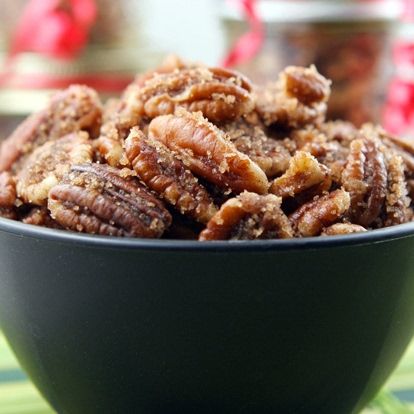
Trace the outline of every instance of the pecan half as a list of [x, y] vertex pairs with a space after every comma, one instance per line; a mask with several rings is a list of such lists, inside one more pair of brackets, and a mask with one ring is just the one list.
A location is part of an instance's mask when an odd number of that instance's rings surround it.
[[349, 210], [350, 204], [350, 197], [349, 193], [341, 189], [339, 189], [317, 199], [309, 202], [303, 205], [297, 210], [289, 216], [291, 222], [297, 236], [300, 237], [309, 237], [319, 235], [324, 228], [329, 226], [337, 221]]
[[404, 167], [404, 163], [401, 157], [396, 155], [392, 155], [387, 163], [388, 171], [388, 180], [387, 193], [385, 201], [385, 215], [384, 226], [390, 226], [404, 223], [409, 221], [412, 219], [413, 213], [410, 208], [410, 201], [408, 194], [407, 184], [405, 178]]
[[365, 138], [354, 140], [351, 144], [347, 163], [342, 174], [342, 182], [344, 189], [350, 193], [351, 198], [350, 221], [368, 228], [380, 215], [387, 192], [387, 170], [383, 153], [380, 148], [380, 144], [377, 140]]
[[189, 216], [202, 223], [207, 223], [217, 211], [213, 201], [204, 187], [199, 183], [197, 179], [185, 165], [164, 145], [160, 142], [147, 137], [137, 128], [133, 128], [125, 143], [126, 154], [133, 168], [137, 174], [146, 185], [179, 211], [183, 214]]
[[149, 79], [145, 83], [138, 91], [139, 97], [142, 103], [143, 114], [151, 118], [161, 115], [172, 114], [178, 107], [182, 107], [191, 112], [201, 111], [205, 117], [214, 122], [221, 122], [235, 119], [252, 110], [254, 105], [251, 93], [251, 84], [245, 77], [236, 72], [220, 68], [196, 67], [198, 68], [185, 68], [168, 73], [160, 74]]
[[269, 192], [270, 192], [283, 198], [292, 197], [304, 191], [313, 187], [318, 186], [320, 193], [329, 190], [331, 183], [330, 172], [328, 168], [318, 162], [317, 159], [307, 152], [299, 151], [291, 158], [287, 171], [282, 176], [275, 179], [272, 183]]
[[290, 157], [290, 153], [286, 147], [284, 140], [275, 140], [267, 137], [262, 125], [258, 124], [252, 124], [243, 118], [224, 125], [220, 128], [226, 132], [238, 151], [244, 153], [258, 165], [265, 172], [268, 177], [273, 177], [286, 171]]
[[42, 111], [27, 118], [0, 146], [0, 171], [5, 171], [11, 169], [16, 172], [20, 167], [21, 161], [36, 148], [48, 141], [55, 140], [70, 133], [82, 130], [89, 132], [91, 137], [95, 137], [99, 132], [102, 108], [97, 93], [93, 90], [85, 86], [73, 85], [67, 89], [59, 92], [54, 95], [46, 108]]
[[342, 235], [357, 233], [362, 232], [366, 232], [367, 230], [363, 227], [359, 225], [348, 223], [337, 223], [333, 225], [326, 228], [322, 231], [321, 235], [327, 236]]
[[60, 184], [52, 188], [49, 194], [48, 207], [53, 218], [66, 229], [94, 234], [128, 237], [160, 238], [164, 232], [171, 224], [171, 216], [160, 201], [156, 198], [132, 176], [130, 171], [118, 170], [107, 165], [91, 164], [73, 165], [70, 172]]
[[18, 195], [24, 202], [39, 205], [46, 205], [49, 190], [58, 183], [63, 176], [68, 172], [72, 164], [92, 162], [92, 148], [87, 132], [78, 132], [66, 136], [55, 141], [50, 141], [37, 148], [23, 163], [16, 177], [16, 186]]
[[247, 192], [243, 192], [237, 197], [229, 200], [222, 205], [218, 213], [213, 217], [199, 236], [199, 240], [203, 241], [210, 240], [242, 240], [265, 239], [288, 238], [293, 237], [293, 232], [288, 219], [281, 209], [281, 198], [270, 194], [265, 196]]
[[16, 219], [16, 210], [15, 206], [17, 197], [15, 185], [15, 182], [11, 174], [7, 172], [0, 172], [0, 217], [12, 219]]
[[327, 108], [327, 104], [330, 94], [330, 82], [317, 72], [314, 66], [307, 68], [290, 66], [280, 73], [277, 81], [263, 88], [258, 88], [256, 92], [256, 110], [261, 116], [266, 125], [278, 124], [282, 126], [295, 128], [303, 126], [307, 124], [321, 124], [325, 118]]
[[237, 194], [245, 190], [260, 193], [267, 193], [268, 181], [264, 171], [247, 156], [238, 151], [225, 133], [209, 122], [199, 113], [190, 113], [184, 110], [178, 110], [176, 115], [160, 116], [151, 121], [149, 128], [149, 136], [159, 141], [178, 154], [186, 166], [195, 174], [200, 176], [222, 188], [229, 188]]

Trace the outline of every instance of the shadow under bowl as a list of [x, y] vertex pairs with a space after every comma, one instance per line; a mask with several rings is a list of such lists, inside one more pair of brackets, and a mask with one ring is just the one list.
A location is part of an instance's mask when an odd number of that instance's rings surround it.
[[60, 414], [146, 413], [151, 414], [257, 413], [346, 414], [360, 410], [377, 392], [399, 361], [414, 332], [414, 223], [354, 235], [306, 239], [236, 242], [208, 242], [122, 239], [83, 235], [35, 227], [0, 218], [0, 319], [1, 327], [21, 364], [40, 391]]

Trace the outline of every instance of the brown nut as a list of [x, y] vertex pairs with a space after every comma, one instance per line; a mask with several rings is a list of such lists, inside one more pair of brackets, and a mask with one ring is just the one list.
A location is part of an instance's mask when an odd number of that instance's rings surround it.
[[155, 118], [149, 126], [149, 136], [161, 142], [177, 154], [193, 173], [200, 176], [222, 188], [229, 189], [236, 193], [246, 190], [262, 194], [267, 192], [268, 186], [268, 181], [266, 176], [259, 166], [248, 157], [237, 150], [225, 133], [209, 122], [199, 113], [190, 113], [184, 110], [178, 110], [176, 115], [168, 115]]
[[26, 224], [41, 226], [50, 228], [59, 229], [63, 228], [51, 217], [50, 213], [46, 207], [34, 207], [23, 217], [22, 217], [21, 221]]
[[70, 230], [94, 234], [128, 237], [159, 238], [171, 224], [171, 216], [160, 201], [156, 198], [131, 175], [132, 171], [115, 169], [107, 165], [91, 164], [73, 165], [70, 172], [61, 183], [51, 189], [49, 196], [48, 207], [53, 218], [63, 227]]
[[289, 167], [285, 173], [280, 177], [276, 178], [272, 183], [269, 192], [270, 192], [283, 198], [292, 197], [304, 191], [316, 186], [320, 186], [320, 192], [329, 190], [331, 183], [330, 172], [328, 168], [318, 162], [312, 155], [307, 152], [302, 151], [298, 151], [291, 159], [289, 163]]
[[342, 182], [344, 189], [350, 193], [351, 198], [350, 221], [368, 228], [380, 215], [387, 192], [387, 170], [384, 157], [378, 140], [365, 138], [354, 140], [351, 144], [347, 163], [342, 174]]
[[366, 232], [367, 230], [363, 227], [359, 225], [348, 223], [337, 223], [333, 225], [326, 228], [322, 231], [321, 235], [326, 236], [343, 235], [357, 233], [362, 232]]
[[183, 214], [189, 216], [202, 223], [207, 223], [217, 211], [213, 201], [204, 187], [199, 183], [197, 179], [185, 165], [164, 145], [160, 142], [147, 137], [137, 128], [133, 128], [125, 143], [126, 154], [133, 168], [141, 180], [152, 190]]
[[243, 192], [237, 197], [229, 200], [222, 205], [218, 213], [213, 217], [199, 236], [199, 241], [216, 240], [242, 240], [267, 239], [288, 238], [293, 237], [293, 231], [288, 219], [281, 209], [281, 198], [270, 194], [265, 196], [247, 192]]
[[388, 178], [387, 193], [385, 201], [385, 213], [384, 226], [391, 226], [408, 222], [412, 219], [413, 213], [410, 207], [410, 201], [408, 194], [407, 183], [405, 179], [404, 168], [404, 163], [401, 157], [397, 155], [392, 155], [387, 163], [388, 171]]
[[25, 159], [16, 177], [16, 182], [17, 194], [24, 202], [42, 206], [47, 204], [47, 199], [49, 191], [52, 187], [56, 185], [69, 170], [71, 165], [75, 164], [92, 162], [92, 147], [86, 132], [78, 132], [66, 136], [55, 141], [50, 141], [37, 148], [29, 157]]
[[97, 158], [103, 160], [111, 166], [120, 168], [128, 166], [128, 159], [124, 156], [123, 147], [124, 141], [127, 137], [131, 128], [136, 126], [141, 125], [145, 122], [142, 115], [142, 105], [138, 97], [140, 87], [135, 84], [131, 84], [125, 91], [120, 99], [116, 101], [108, 102], [105, 108], [104, 117], [104, 122], [101, 129], [99, 138], [94, 143], [94, 148], [98, 156]]
[[0, 172], [0, 217], [12, 219], [16, 219], [16, 210], [15, 206], [17, 198], [15, 182], [11, 174], [7, 172]]
[[297, 210], [289, 216], [291, 222], [297, 236], [300, 237], [307, 237], [316, 236], [320, 234], [324, 228], [329, 226], [337, 221], [349, 210], [350, 204], [350, 197], [349, 193], [340, 189], [332, 192], [313, 201], [311, 201], [303, 205]]
[[330, 82], [317, 72], [314, 66], [307, 68], [290, 66], [280, 73], [277, 81], [264, 88], [257, 89], [256, 94], [256, 109], [267, 126], [275, 124], [282, 126], [293, 128], [297, 128], [309, 124], [320, 125], [325, 118], [327, 108], [327, 104], [330, 94]]
[[16, 172], [19, 169], [21, 161], [36, 148], [48, 141], [55, 140], [70, 133], [82, 130], [89, 132], [91, 137], [95, 137], [99, 132], [102, 108], [98, 96], [95, 91], [85, 86], [73, 85], [66, 89], [55, 94], [46, 109], [36, 114], [30, 116], [4, 141], [0, 147], [0, 171], [5, 171], [11, 169]]
[[289, 163], [290, 155], [289, 150], [287, 149], [283, 140], [275, 140], [267, 137], [262, 125], [250, 123], [246, 119], [242, 118], [239, 120], [222, 125], [222, 130], [226, 132], [238, 151], [244, 153], [262, 169], [268, 177], [273, 177], [286, 171]]
[[254, 105], [251, 93], [251, 84], [245, 77], [236, 72], [220, 68], [196, 67], [198, 68], [185, 68], [168, 73], [160, 74], [149, 79], [145, 83], [137, 92], [142, 104], [143, 115], [154, 118], [160, 115], [173, 114], [178, 107], [182, 107], [191, 112], [201, 111], [206, 118], [213, 122], [220, 122], [233, 120], [251, 111]]

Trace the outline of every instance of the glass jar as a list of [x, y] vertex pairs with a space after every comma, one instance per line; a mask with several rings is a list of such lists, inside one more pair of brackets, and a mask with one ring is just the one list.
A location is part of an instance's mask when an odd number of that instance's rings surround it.
[[[368, 121], [379, 121], [387, 87], [392, 71], [390, 63], [391, 42], [395, 26], [403, 6], [399, 0], [344, 1], [318, 0], [287, 1], [283, 0], [259, 0], [257, 4], [257, 11], [264, 24], [265, 38], [263, 46], [259, 54], [251, 61], [238, 67], [255, 81], [261, 83], [275, 79], [278, 72], [288, 65], [296, 65], [307, 66], [314, 63], [319, 71], [333, 81], [333, 85], [328, 117], [332, 119], [347, 119], [358, 125]], [[229, 48], [248, 28], [238, 8], [229, 5], [223, 8], [222, 19]]]

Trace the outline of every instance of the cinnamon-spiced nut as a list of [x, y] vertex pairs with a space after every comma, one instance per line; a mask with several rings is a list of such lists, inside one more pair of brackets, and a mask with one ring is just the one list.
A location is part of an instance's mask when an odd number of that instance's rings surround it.
[[212, 240], [242, 240], [267, 239], [288, 238], [293, 237], [293, 231], [288, 219], [281, 209], [281, 198], [271, 194], [267, 195], [259, 195], [254, 193], [244, 192], [237, 197], [230, 199], [222, 205], [219, 211], [209, 222], [206, 227], [199, 236], [199, 240], [203, 241]]
[[15, 181], [10, 173], [6, 172], [0, 172], [0, 217], [12, 219], [16, 219], [16, 210], [15, 206], [17, 198], [16, 190]]
[[309, 68], [290, 66], [280, 73], [277, 81], [261, 88], [256, 88], [256, 110], [261, 116], [266, 125], [271, 125], [275, 124], [291, 128], [297, 128], [309, 124], [319, 125], [324, 121], [327, 108], [327, 104], [330, 94], [330, 82], [317, 72], [316, 68], [312, 66]]
[[318, 198], [303, 205], [297, 210], [289, 216], [289, 218], [295, 231], [296, 237], [309, 237], [319, 235], [323, 229], [331, 225], [340, 220], [343, 215], [348, 212], [350, 205], [350, 197], [349, 193], [341, 189], [338, 189], [324, 196]]
[[167, 202], [173, 206], [180, 212], [202, 223], [207, 223], [217, 211], [217, 209], [212, 199], [206, 190], [188, 168], [165, 145], [158, 141], [147, 137], [137, 128], [133, 128], [130, 133], [125, 143], [125, 148], [126, 154], [133, 168], [141, 180], [152, 190]]
[[71, 166], [71, 171], [65, 176], [61, 183], [52, 188], [49, 193], [48, 207], [51, 213], [52, 218], [65, 228], [73, 231], [95, 234], [128, 237], [159, 238], [171, 224], [171, 216], [161, 201], [151, 194], [138, 180], [131, 171], [115, 169], [107, 165], [90, 164]]
[[413, 215], [413, 211], [410, 207], [410, 200], [408, 196], [408, 191], [404, 171], [404, 163], [401, 157], [397, 155], [392, 155], [387, 162], [388, 176], [387, 192], [385, 202], [385, 213], [384, 226], [390, 226], [404, 223], [410, 221]]
[[387, 170], [384, 155], [381, 149], [378, 140], [371, 138], [365, 138], [352, 141], [347, 162], [342, 174], [342, 182], [344, 189], [350, 193], [351, 199], [351, 207], [349, 213], [349, 217], [351, 222], [367, 227], [371, 226], [380, 215], [387, 192]]
[[92, 138], [98, 135], [101, 122], [101, 116], [102, 110], [98, 95], [95, 91], [85, 86], [73, 85], [66, 89], [55, 94], [51, 99], [47, 107], [42, 111], [28, 117], [0, 146], [0, 171], [4, 171], [12, 169], [15, 172], [19, 169], [22, 161], [35, 149], [48, 141], [52, 141], [70, 133], [80, 131], [87, 131]]
[[316, 186], [320, 187], [320, 193], [329, 190], [331, 183], [330, 172], [328, 168], [318, 162], [317, 159], [307, 152], [302, 151], [298, 151], [290, 160], [288, 169], [284, 174], [273, 181], [269, 190], [270, 192], [283, 198], [289, 197], [293, 197], [302, 192]]
[[92, 162], [92, 147], [87, 132], [78, 132], [70, 134], [55, 141], [50, 141], [37, 148], [29, 157], [24, 160], [16, 176], [17, 188], [17, 193], [23, 202], [42, 206], [47, 204], [47, 198], [50, 189], [57, 184], [60, 180], [69, 170], [71, 165], [75, 164]]
[[368, 231], [363, 227], [359, 225], [350, 223], [337, 223], [335, 224], [330, 226], [326, 228], [322, 231], [321, 235], [326, 236], [344, 235], [349, 234], [364, 232]]
[[290, 157], [289, 151], [286, 147], [284, 140], [277, 140], [267, 137], [263, 125], [248, 122], [245, 118], [222, 125], [221, 129], [226, 132], [238, 151], [244, 153], [258, 165], [265, 172], [268, 177], [273, 177], [283, 173], [287, 169]]
[[226, 134], [204, 118], [201, 113], [191, 113], [181, 109], [174, 115], [167, 115], [158, 117], [151, 121], [149, 128], [149, 136], [161, 142], [178, 155], [184, 163], [195, 175], [200, 176], [222, 188], [231, 190], [235, 193], [239, 193], [245, 190], [261, 194], [266, 193], [269, 185], [266, 175], [249, 157], [237, 150]]
[[196, 67], [179, 69], [169, 73], [159, 74], [147, 80], [142, 87], [138, 89], [137, 93], [142, 104], [142, 114], [151, 118], [174, 113], [178, 107], [182, 107], [191, 112], [201, 111], [206, 118], [213, 122], [220, 122], [233, 120], [251, 111], [254, 106], [251, 90], [251, 84], [245, 77], [238, 73], [230, 70], [219, 68]]

